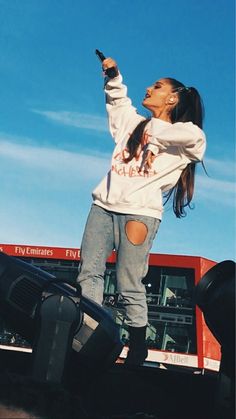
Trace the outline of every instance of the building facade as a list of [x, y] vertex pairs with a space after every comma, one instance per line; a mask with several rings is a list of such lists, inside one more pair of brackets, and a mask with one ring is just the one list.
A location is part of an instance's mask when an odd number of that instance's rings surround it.
[[[202, 312], [194, 303], [194, 287], [205, 273], [217, 263], [202, 257], [193, 256], [171, 255], [151, 254], [149, 260], [149, 270], [143, 281], [146, 286], [148, 310], [148, 324], [146, 338], [149, 350], [147, 364], [151, 366], [168, 367], [179, 366], [193, 370], [201, 370], [218, 371], [220, 362], [220, 347], [206, 325]], [[62, 281], [72, 283], [76, 280], [80, 261], [80, 250], [73, 248], [63, 248], [36, 246], [0, 244], [0, 251], [23, 260], [40, 268], [54, 275]], [[115, 322], [120, 324], [121, 336], [125, 346], [120, 356], [120, 363], [126, 355], [129, 336], [125, 321], [125, 315], [116, 286], [116, 256], [115, 251], [107, 261], [104, 283], [104, 305], [111, 314]], [[7, 325], [0, 323], [0, 346], [9, 346], [21, 348], [26, 351], [31, 349], [25, 340], [7, 328]]]

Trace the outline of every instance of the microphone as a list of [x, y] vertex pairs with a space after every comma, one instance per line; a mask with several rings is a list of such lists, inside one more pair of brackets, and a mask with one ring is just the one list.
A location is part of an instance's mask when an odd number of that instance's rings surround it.
[[[114, 67], [110, 67], [105, 70], [105, 74], [110, 78], [112, 79], [113, 78], [117, 76], [118, 74], [117, 69]], [[95, 53], [98, 57], [101, 62], [103, 62], [106, 58], [102, 52], [97, 49], [96, 48]]]

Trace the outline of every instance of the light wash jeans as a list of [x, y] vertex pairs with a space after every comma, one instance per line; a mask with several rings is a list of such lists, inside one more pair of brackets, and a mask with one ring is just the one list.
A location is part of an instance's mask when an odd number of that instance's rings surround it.
[[[80, 262], [78, 281], [82, 290], [82, 294], [86, 296], [101, 305], [103, 300], [104, 282], [104, 275], [106, 267], [106, 261], [114, 248], [117, 252], [116, 267], [117, 289], [126, 312], [126, 323], [131, 326], [136, 327], [144, 327], [147, 323], [147, 307], [145, 286], [143, 285], [142, 280], [146, 275], [148, 270], [148, 261], [149, 253], [160, 223], [158, 219], [146, 216], [121, 214], [108, 211], [94, 204], [93, 204], [89, 213], [81, 245], [81, 264]], [[140, 221], [146, 225], [147, 229], [147, 234], [143, 243], [137, 245], [132, 244], [127, 237], [125, 229], [126, 223], [131, 220]]]

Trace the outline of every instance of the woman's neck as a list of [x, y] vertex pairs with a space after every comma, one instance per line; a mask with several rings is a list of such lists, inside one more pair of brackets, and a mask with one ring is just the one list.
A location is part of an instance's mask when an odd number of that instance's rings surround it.
[[153, 112], [153, 117], [156, 118], [160, 119], [164, 121], [172, 123], [171, 122], [173, 121], [171, 121], [169, 113], [168, 113], [164, 110], [156, 110], [154, 111]]

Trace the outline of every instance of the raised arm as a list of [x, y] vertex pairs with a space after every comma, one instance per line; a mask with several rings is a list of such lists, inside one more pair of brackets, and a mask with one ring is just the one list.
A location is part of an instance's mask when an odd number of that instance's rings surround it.
[[113, 78], [105, 77], [105, 88], [106, 108], [108, 113], [109, 127], [111, 134], [116, 142], [127, 132], [127, 128], [131, 126], [135, 127], [143, 117], [137, 113], [136, 108], [132, 104], [131, 99], [127, 95], [127, 87], [122, 83], [123, 79], [118, 69], [117, 64], [112, 58], [107, 58], [102, 62], [104, 71], [108, 68], [115, 67], [117, 71], [117, 76]]

